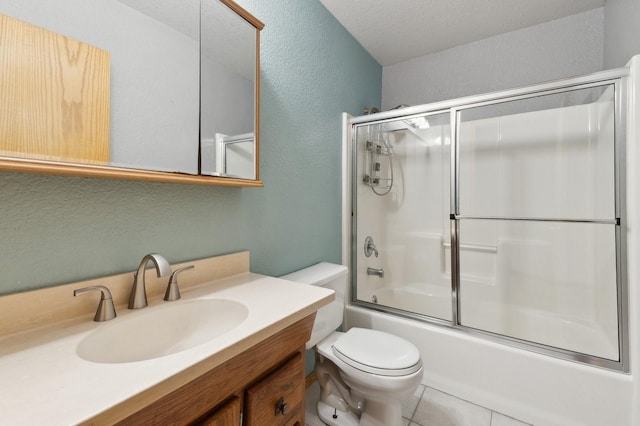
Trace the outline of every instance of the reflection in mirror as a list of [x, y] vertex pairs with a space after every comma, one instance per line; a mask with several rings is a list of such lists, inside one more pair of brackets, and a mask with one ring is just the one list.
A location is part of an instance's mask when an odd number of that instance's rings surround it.
[[119, 14], [120, 22], [112, 28], [118, 28], [117, 32], [111, 31], [110, 39], [120, 32], [120, 43], [115, 46], [115, 54], [123, 57], [122, 63], [114, 65], [112, 98], [114, 103], [113, 126], [114, 151], [111, 164], [115, 166], [193, 174], [197, 174], [198, 149], [197, 145], [199, 88], [197, 79], [199, 64], [199, 0], [116, 0], [125, 6]]
[[218, 0], [203, 0], [201, 6], [201, 174], [249, 179], [256, 179], [256, 140], [255, 136], [256, 116], [256, 65], [257, 33], [256, 28], [236, 13], [229, 13], [229, 7]]
[[255, 140], [254, 133], [247, 133], [241, 135], [231, 136], [227, 136], [220, 134], [216, 134], [216, 170], [224, 176], [242, 178], [246, 179], [251, 178], [255, 178]]
[[[259, 92], [256, 77], [258, 71], [257, 52], [261, 23], [230, 0], [202, 0], [202, 12], [200, 0], [71, 0], [0, 0], [0, 13], [42, 28], [108, 53], [110, 77], [107, 93], [110, 99], [110, 111], [107, 115], [108, 153], [99, 162], [108, 166], [86, 166], [97, 162], [79, 158], [63, 159], [48, 157], [51, 162], [26, 159], [19, 155], [0, 156], [0, 169], [59, 174], [216, 184], [236, 186], [260, 185], [255, 166], [252, 174], [242, 174], [244, 179], [256, 179], [255, 183], [193, 176], [200, 173], [200, 157], [210, 157], [210, 161], [202, 169], [209, 176], [227, 176], [233, 174], [218, 168], [217, 152], [224, 149], [215, 146], [216, 134], [232, 137], [248, 133], [256, 133], [258, 118], [256, 99]], [[202, 16], [202, 34], [207, 40], [202, 47], [204, 77], [200, 82], [201, 62], [201, 12]], [[259, 136], [254, 136], [254, 157], [258, 157]], [[204, 120], [202, 142], [200, 138], [200, 108]], [[201, 105], [200, 84], [206, 92]], [[207, 142], [211, 147], [211, 153], [207, 153]]]

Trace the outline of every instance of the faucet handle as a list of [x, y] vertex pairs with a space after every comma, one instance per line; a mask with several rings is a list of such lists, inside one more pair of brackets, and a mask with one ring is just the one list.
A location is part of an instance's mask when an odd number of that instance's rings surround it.
[[94, 321], [99, 322], [111, 320], [117, 316], [113, 302], [111, 293], [107, 287], [100, 285], [90, 286], [74, 290], [74, 297], [87, 292], [96, 290], [101, 292], [101, 298], [96, 313], [94, 317]]
[[376, 248], [372, 238], [368, 235], [365, 240], [364, 252], [365, 252], [366, 257], [370, 257], [372, 253], [374, 253], [376, 258], [380, 255], [379, 254], [377, 248]]
[[195, 268], [194, 264], [189, 266], [183, 267], [175, 270], [171, 275], [169, 281], [164, 298], [165, 301], [172, 301], [180, 299], [181, 297], [178, 285], [178, 273], [182, 272], [182, 271], [194, 269]]

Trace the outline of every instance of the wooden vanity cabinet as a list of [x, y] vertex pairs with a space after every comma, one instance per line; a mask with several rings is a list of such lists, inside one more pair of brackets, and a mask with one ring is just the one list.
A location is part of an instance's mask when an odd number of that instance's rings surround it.
[[247, 389], [245, 393], [244, 412], [244, 426], [259, 426], [263, 425], [284, 426], [298, 422], [304, 425], [304, 400], [305, 386], [304, 377], [300, 381], [300, 371], [304, 371], [304, 356], [298, 353], [292, 357], [278, 369]]
[[233, 397], [232, 399], [216, 409], [213, 413], [205, 416], [204, 418], [197, 422], [198, 425], [203, 426], [219, 426], [240, 425], [241, 417], [241, 400], [237, 397]]
[[225, 362], [120, 421], [118, 425], [186, 425], [231, 426], [241, 425], [250, 426], [304, 426], [305, 360], [305, 344], [309, 338], [315, 317], [314, 313], [251, 347]]

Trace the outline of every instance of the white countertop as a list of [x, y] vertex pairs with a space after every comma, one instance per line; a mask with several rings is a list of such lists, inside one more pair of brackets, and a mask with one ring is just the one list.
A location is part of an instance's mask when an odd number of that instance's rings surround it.
[[[111, 364], [102, 364], [85, 360], [76, 353], [76, 346], [94, 330], [110, 322], [98, 323], [86, 318], [69, 320], [24, 332], [2, 336], [0, 340], [0, 425], [65, 425], [81, 423], [155, 386], [167, 392], [191, 380], [199, 368], [204, 372], [218, 365], [312, 313], [333, 299], [333, 291], [251, 273], [246, 273], [204, 284], [183, 293], [181, 301], [165, 302], [161, 299], [152, 299], [145, 310], [171, 303], [200, 298], [219, 298], [232, 300], [245, 304], [249, 311], [248, 318], [236, 328], [208, 342], [184, 351], [145, 361]], [[140, 311], [120, 308], [114, 322]], [[184, 377], [178, 374], [188, 369], [190, 373]]]

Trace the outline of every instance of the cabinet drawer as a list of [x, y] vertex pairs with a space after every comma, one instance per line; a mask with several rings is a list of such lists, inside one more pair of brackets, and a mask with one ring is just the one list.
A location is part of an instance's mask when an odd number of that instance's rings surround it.
[[229, 401], [227, 402], [210, 414], [196, 423], [197, 426], [219, 426], [240, 425], [240, 400], [238, 397], [234, 397]]
[[301, 353], [297, 353], [282, 366], [249, 388], [245, 394], [245, 426], [282, 425], [296, 424], [299, 419], [302, 424], [304, 413], [304, 395], [305, 391], [304, 380], [304, 361]]

